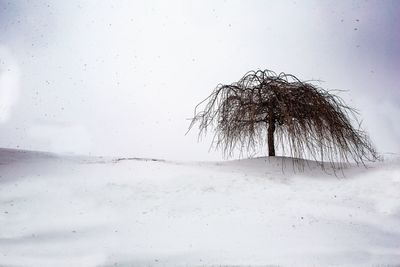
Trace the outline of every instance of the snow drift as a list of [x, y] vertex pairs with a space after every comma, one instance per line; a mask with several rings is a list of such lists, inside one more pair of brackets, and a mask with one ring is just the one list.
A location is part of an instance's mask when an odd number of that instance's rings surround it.
[[173, 162], [154, 159], [84, 157], [62, 156], [46, 153], [0, 149], [0, 265], [5, 266], [190, 266], [225, 265], [230, 264], [296, 266], [322, 266], [326, 265], [363, 266], [378, 264], [394, 264], [400, 262], [400, 159], [393, 157], [385, 161], [368, 165], [368, 168], [353, 166], [344, 170], [344, 176], [322, 171], [316, 163], [308, 161], [304, 172], [293, 171], [291, 158], [261, 158], [223, 162]]

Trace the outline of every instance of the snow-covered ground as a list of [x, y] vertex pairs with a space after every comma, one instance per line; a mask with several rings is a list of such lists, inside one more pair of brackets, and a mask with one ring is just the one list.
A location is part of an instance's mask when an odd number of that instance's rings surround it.
[[400, 263], [400, 160], [395, 157], [363, 167], [351, 167], [336, 176], [323, 171], [311, 161], [303, 172], [293, 172], [291, 160], [282, 158], [262, 158], [223, 162], [175, 162], [138, 159], [124, 159], [59, 156], [51, 154], [2, 149], [0, 155], [0, 266], [201, 266], [218, 265], [341, 266], [386, 266]]

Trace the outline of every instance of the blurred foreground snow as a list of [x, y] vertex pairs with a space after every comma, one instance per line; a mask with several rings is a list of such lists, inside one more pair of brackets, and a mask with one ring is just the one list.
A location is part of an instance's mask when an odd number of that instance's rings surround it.
[[291, 160], [280, 158], [263, 158], [224, 162], [175, 162], [133, 159], [121, 160], [102, 158], [60, 156], [43, 153], [0, 149], [0, 266], [173, 266], [242, 265], [317, 266], [335, 265], [344, 266], [367, 266], [400, 263], [400, 160], [395, 158], [361, 167], [350, 167], [337, 176], [324, 172], [313, 162], [302, 172], [293, 172]]

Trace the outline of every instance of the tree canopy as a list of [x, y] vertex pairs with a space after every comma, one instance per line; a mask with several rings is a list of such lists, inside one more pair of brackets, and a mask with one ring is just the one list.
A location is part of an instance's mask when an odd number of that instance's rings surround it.
[[240, 80], [229, 85], [219, 84], [210, 95], [196, 106], [194, 117], [190, 123], [189, 131], [195, 124], [199, 125], [200, 135], [206, 134], [209, 129], [214, 130], [213, 145], [222, 149], [225, 155], [230, 157], [237, 148], [242, 154], [245, 150], [250, 153], [257, 152], [267, 144], [269, 156], [275, 156], [275, 142], [279, 145], [284, 155], [288, 155], [294, 158], [310, 158], [320, 161], [328, 161], [335, 167], [339, 167], [353, 160], [357, 163], [363, 163], [367, 160], [375, 160], [378, 156], [366, 132], [362, 130], [356, 115], [359, 113], [353, 108], [348, 106], [340, 97], [309, 82], [301, 81], [293, 75], [282, 73], [278, 74], [269, 70], [259, 70], [246, 73]]

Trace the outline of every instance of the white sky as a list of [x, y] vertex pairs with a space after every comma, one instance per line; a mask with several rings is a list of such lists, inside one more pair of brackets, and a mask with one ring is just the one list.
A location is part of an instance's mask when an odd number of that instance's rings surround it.
[[259, 1], [8, 1], [0, 0], [0, 129], [1, 133], [0, 146], [5, 147], [99, 155], [113, 155], [191, 160], [212, 160], [221, 158], [220, 152], [208, 152], [210, 138], [198, 144], [196, 130], [185, 136], [194, 106], [208, 95], [218, 83], [230, 83], [236, 81], [248, 70], [265, 68], [294, 74], [304, 80], [321, 79], [323, 88], [350, 90], [340, 96], [360, 110], [363, 123], [380, 152], [400, 152], [399, 100], [399, 36], [397, 32], [399, 4], [394, 1]]

